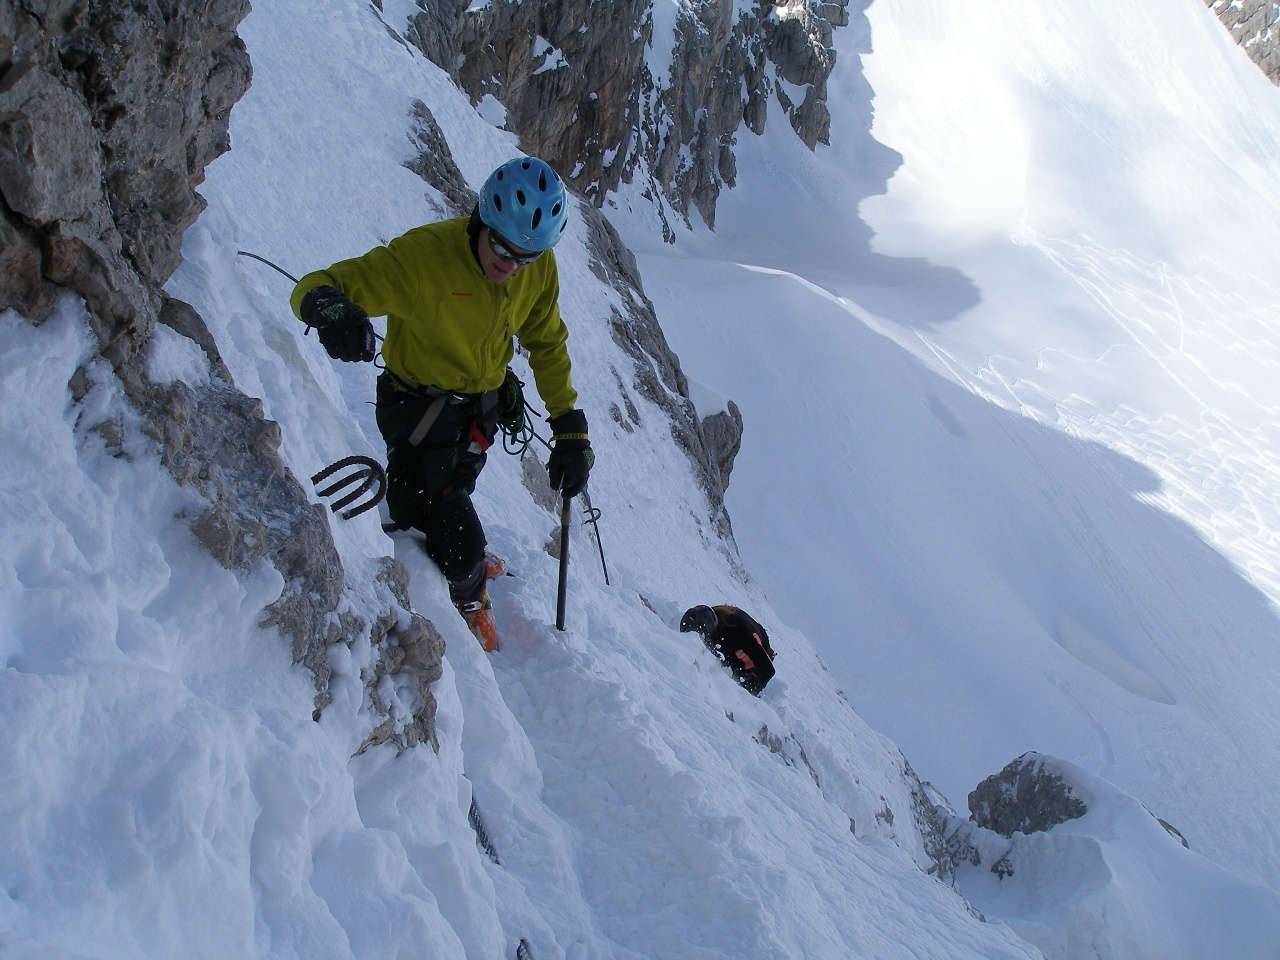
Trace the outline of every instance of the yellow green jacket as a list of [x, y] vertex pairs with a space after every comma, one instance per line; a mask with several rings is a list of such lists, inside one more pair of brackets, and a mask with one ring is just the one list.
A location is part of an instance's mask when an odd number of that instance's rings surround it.
[[498, 389], [514, 353], [513, 337], [518, 336], [529, 357], [538, 391], [551, 418], [574, 409], [578, 397], [572, 385], [566, 328], [558, 309], [559, 283], [555, 258], [551, 250], [500, 285], [487, 279], [471, 251], [464, 217], [421, 226], [364, 255], [308, 274], [299, 281], [291, 297], [292, 310], [300, 317], [300, 303], [307, 292], [319, 286], [333, 286], [372, 316], [387, 316], [387, 334], [381, 350], [388, 371], [416, 383], [471, 394]]

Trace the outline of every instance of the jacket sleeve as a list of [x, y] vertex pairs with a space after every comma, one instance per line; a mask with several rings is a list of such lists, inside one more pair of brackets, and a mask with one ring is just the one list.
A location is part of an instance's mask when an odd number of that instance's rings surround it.
[[360, 257], [338, 262], [324, 270], [315, 271], [304, 276], [295, 287], [290, 300], [293, 313], [301, 319], [300, 309], [302, 300], [309, 291], [321, 286], [332, 286], [371, 316], [395, 315], [403, 317], [411, 312], [420, 292], [421, 268], [414, 269], [416, 261], [412, 239], [403, 235], [384, 247], [377, 247]]
[[568, 332], [558, 308], [559, 291], [558, 272], [552, 259], [548, 278], [529, 318], [519, 330], [520, 343], [529, 351], [529, 359], [539, 394], [543, 401], [549, 417], [554, 418], [575, 408], [577, 403], [577, 394], [572, 385], [570, 359], [567, 347]]

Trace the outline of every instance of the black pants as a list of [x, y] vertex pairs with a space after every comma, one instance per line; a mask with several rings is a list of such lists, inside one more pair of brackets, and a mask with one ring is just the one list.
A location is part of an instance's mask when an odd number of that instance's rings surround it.
[[484, 562], [485, 534], [470, 497], [487, 458], [485, 451], [494, 438], [497, 423], [489, 418], [496, 403], [496, 393], [448, 398], [428, 432], [415, 447], [408, 441], [435, 398], [403, 388], [386, 372], [378, 379], [376, 419], [387, 446], [388, 507], [392, 523], [419, 530], [426, 536], [426, 552], [441, 569], [449, 583], [451, 597], [456, 603], [477, 599], [485, 587]]

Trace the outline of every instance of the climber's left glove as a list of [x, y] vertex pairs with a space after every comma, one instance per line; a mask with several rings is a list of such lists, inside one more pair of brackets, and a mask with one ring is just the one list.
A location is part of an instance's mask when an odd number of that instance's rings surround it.
[[558, 490], [563, 498], [571, 498], [582, 492], [586, 485], [594, 460], [594, 454], [589, 441], [587, 423], [584, 411], [572, 410], [549, 420], [553, 434], [552, 438], [553, 448], [548, 461], [548, 476], [551, 487]]

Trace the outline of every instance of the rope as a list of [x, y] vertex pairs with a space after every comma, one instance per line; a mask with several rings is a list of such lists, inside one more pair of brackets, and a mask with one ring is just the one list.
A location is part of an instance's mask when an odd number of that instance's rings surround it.
[[[255, 259], [267, 265], [281, 274], [296, 284], [300, 281], [283, 269], [271, 261], [259, 255], [246, 251], [238, 250], [236, 255]], [[379, 334], [375, 331], [373, 332], [375, 338], [380, 341], [384, 340], [383, 336]], [[374, 361], [374, 365], [380, 369], [385, 369], [385, 365], [378, 365], [376, 355]], [[307, 324], [304, 336], [308, 335], [312, 325]]]
[[[592, 506], [588, 491], [584, 488], [583, 493], [584, 521], [592, 525], [602, 566], [603, 573], [606, 585], [611, 585], [601, 538], [599, 533], [598, 522], [602, 515], [602, 511]], [[549, 450], [553, 449], [550, 443], [535, 432], [530, 425], [528, 428], [531, 438], [535, 438]], [[536, 413], [526, 400], [524, 406], [530, 413]], [[529, 441], [525, 440], [526, 449]]]
[[292, 281], [296, 284], [300, 281], [277, 265], [263, 257], [253, 253], [245, 251], [237, 251], [237, 255], [251, 258], [259, 261], [271, 267]]
[[535, 435], [525, 411], [531, 409], [521, 394], [521, 407], [516, 416], [508, 420], [499, 423], [499, 428], [502, 434], [504, 452], [508, 454], [518, 456], [522, 461]]

